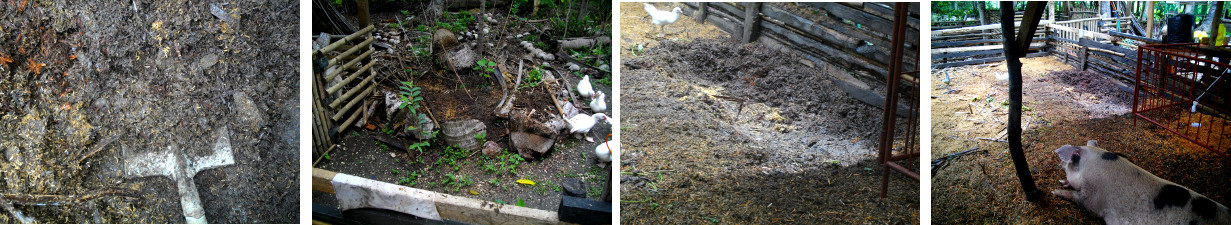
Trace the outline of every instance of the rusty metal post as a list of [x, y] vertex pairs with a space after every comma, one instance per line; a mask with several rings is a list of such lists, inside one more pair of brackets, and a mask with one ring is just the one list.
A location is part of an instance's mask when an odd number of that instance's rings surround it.
[[895, 12], [894, 29], [892, 39], [891, 56], [890, 60], [887, 64], [889, 68], [886, 82], [888, 87], [886, 92], [882, 123], [882, 128], [880, 138], [878, 162], [883, 166], [882, 183], [880, 197], [884, 198], [887, 194], [889, 172], [893, 169], [888, 162], [890, 161], [892, 154], [892, 148], [896, 119], [896, 115], [898, 95], [898, 89], [900, 85], [902, 61], [904, 48], [906, 22], [908, 3], [902, 2], [895, 5]]

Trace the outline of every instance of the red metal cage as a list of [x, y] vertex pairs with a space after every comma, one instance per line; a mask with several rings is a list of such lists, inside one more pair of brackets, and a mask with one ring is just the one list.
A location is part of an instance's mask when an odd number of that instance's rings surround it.
[[1231, 159], [1227, 152], [1231, 150], [1231, 130], [1230, 104], [1231, 98], [1231, 66], [1225, 62], [1231, 61], [1231, 55], [1212, 56], [1225, 50], [1200, 48], [1197, 44], [1166, 44], [1139, 46], [1133, 104], [1134, 126], [1138, 117], [1161, 127], [1191, 142], [1226, 158]]

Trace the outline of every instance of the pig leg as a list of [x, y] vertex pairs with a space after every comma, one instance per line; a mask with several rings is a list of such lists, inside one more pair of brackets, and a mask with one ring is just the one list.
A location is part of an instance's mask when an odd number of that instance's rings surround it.
[[1058, 180], [1058, 182], [1062, 184], [1062, 189], [1076, 189], [1070, 185], [1067, 180]]
[[1072, 197], [1075, 193], [1075, 191], [1065, 190], [1054, 190], [1053, 189], [1052, 194], [1057, 196], [1063, 199], [1076, 202], [1076, 200]]

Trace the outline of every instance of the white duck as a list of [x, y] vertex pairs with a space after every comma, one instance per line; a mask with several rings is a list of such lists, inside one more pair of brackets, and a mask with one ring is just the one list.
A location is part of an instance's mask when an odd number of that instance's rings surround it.
[[577, 88], [577, 92], [578, 90], [579, 94], [588, 98], [593, 98], [595, 93], [589, 80], [589, 76], [585, 75], [582, 80], [578, 83]]
[[613, 152], [619, 152], [619, 142], [616, 140], [610, 140], [600, 144], [595, 148], [595, 152], [597, 156], [600, 163], [608, 163], [612, 161], [611, 156]]
[[675, 7], [672, 11], [660, 11], [656, 9], [653, 5], [646, 3], [642, 3], [645, 5], [645, 9], [652, 19], [651, 23], [660, 27], [658, 37], [663, 37], [665, 33], [664, 29], [666, 25], [674, 23], [679, 17], [679, 15], [682, 11], [679, 7]]
[[592, 111], [595, 112], [604, 112], [607, 110], [607, 106], [605, 102], [605, 93], [604, 93], [600, 91], [595, 91], [595, 97], [591, 99], [590, 106]]
[[569, 119], [568, 118], [569, 129], [570, 129], [569, 133], [576, 134], [583, 134], [587, 137], [584, 138], [589, 142], [593, 142], [592, 138], [588, 136], [588, 134], [592, 127], [597, 124], [598, 121], [604, 121], [608, 118], [605, 114], [601, 113], [597, 113], [592, 115], [578, 114]]

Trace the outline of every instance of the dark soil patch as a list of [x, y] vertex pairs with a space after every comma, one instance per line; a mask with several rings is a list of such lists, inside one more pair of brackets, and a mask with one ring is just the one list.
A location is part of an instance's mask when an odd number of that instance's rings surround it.
[[[1023, 111], [1024, 128], [1023, 139], [1024, 151], [1033, 176], [1040, 189], [1046, 192], [1062, 188], [1057, 181], [1066, 177], [1053, 150], [1064, 145], [1083, 145], [1088, 140], [1099, 140], [1099, 146], [1110, 151], [1127, 155], [1140, 167], [1160, 177], [1185, 186], [1218, 202], [1228, 202], [1231, 194], [1225, 183], [1230, 174], [1224, 169], [1228, 161], [1165, 130], [1139, 119], [1135, 122], [1127, 111], [1131, 105], [1131, 94], [1103, 84], [1108, 77], [1095, 73], [1071, 71], [1071, 67], [1051, 57], [1023, 58], [1024, 105], [1032, 109]], [[1006, 86], [990, 74], [1005, 70], [1002, 63], [951, 68], [933, 73], [933, 80], [940, 80], [949, 72], [952, 88], [937, 81], [931, 93], [943, 93], [951, 89], [961, 89], [933, 98], [933, 159], [977, 147], [983, 151], [950, 162], [949, 166], [933, 174], [933, 222], [941, 224], [992, 223], [1033, 224], [1103, 224], [1102, 220], [1073, 203], [1048, 194], [1039, 202], [1026, 202], [1005, 143], [974, 139], [978, 137], [1003, 138], [1005, 110], [1000, 104], [989, 104], [984, 101], [970, 101], [975, 97], [1004, 99]], [[1207, 121], [1208, 126], [1227, 126], [1226, 121]], [[1129, 101], [1115, 100], [1126, 95]], [[1179, 120], [1164, 119], [1169, 124]]]
[[[841, 71], [832, 67], [812, 68], [804, 65], [798, 56], [755, 44], [734, 44], [728, 40], [699, 39], [684, 41], [660, 41], [657, 47], [627, 59], [622, 75], [622, 109], [625, 150], [622, 154], [622, 221], [632, 224], [717, 223], [753, 224], [764, 223], [805, 223], [819, 220], [852, 223], [918, 223], [918, 182], [894, 173], [889, 198], [879, 199], [880, 167], [868, 159], [875, 157], [875, 140], [881, 111], [847, 96], [834, 87], [827, 74]], [[907, 168], [914, 168], [916, 162], [907, 162]]]
[[[299, 220], [298, 173], [298, 60], [289, 56], [298, 54], [296, 28], [298, 1], [227, 2], [146, 1], [109, 4], [63, 1], [12, 1], [0, 5], [0, 58], [0, 65], [0, 84], [6, 92], [0, 99], [0, 123], [6, 132], [0, 132], [0, 146], [7, 155], [2, 163], [6, 194], [78, 195], [111, 188], [122, 189], [123, 193], [61, 206], [20, 205], [15, 208], [42, 223], [184, 223], [175, 183], [167, 177], [125, 178], [125, 161], [139, 153], [180, 149], [191, 157], [211, 154], [218, 129], [229, 129], [235, 164], [200, 172], [194, 177], [208, 220], [215, 223], [291, 223]], [[18, 223], [6, 212], [0, 219], [6, 223]], [[117, 140], [106, 146], [99, 142], [112, 136]], [[102, 150], [93, 155], [79, 153], [96, 148]], [[222, 18], [210, 12], [215, 6]]]

